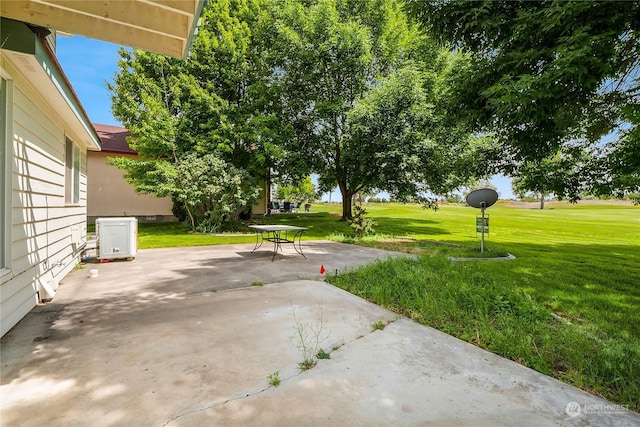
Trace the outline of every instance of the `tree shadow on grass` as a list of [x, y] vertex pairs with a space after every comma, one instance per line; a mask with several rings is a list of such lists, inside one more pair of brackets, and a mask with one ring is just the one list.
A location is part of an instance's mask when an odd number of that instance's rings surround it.
[[420, 235], [450, 235], [452, 233], [444, 228], [437, 226], [438, 222], [423, 218], [408, 218], [386, 217], [374, 217], [374, 219], [378, 225], [378, 229], [382, 229], [384, 234], [387, 234], [395, 236], [401, 236], [413, 234]]
[[523, 290], [559, 314], [569, 316], [571, 320], [579, 322], [589, 318], [613, 334], [624, 329], [640, 340], [640, 316], [637, 309], [640, 305], [640, 259], [637, 246], [623, 245], [540, 244], [504, 242], [492, 243], [492, 248], [502, 250], [516, 256], [515, 260], [507, 262], [474, 262], [474, 268], [484, 271], [515, 287]]
[[[310, 228], [305, 233], [305, 237], [314, 238], [326, 238], [332, 234], [343, 234], [350, 235], [354, 233], [348, 221], [341, 221], [339, 217], [325, 213], [313, 213], [311, 214], [280, 214], [265, 218], [264, 222], [270, 224], [286, 224]], [[445, 235], [451, 233], [445, 229], [435, 225], [436, 221], [423, 218], [405, 218], [370, 216], [378, 225], [373, 227], [376, 231], [380, 230], [384, 234], [401, 236], [409, 234], [434, 235]]]

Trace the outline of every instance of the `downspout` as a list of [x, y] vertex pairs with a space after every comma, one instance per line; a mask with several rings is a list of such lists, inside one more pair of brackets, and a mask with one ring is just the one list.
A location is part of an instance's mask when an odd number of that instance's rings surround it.
[[48, 197], [49, 196], [45, 195], [45, 200], [46, 216], [45, 223], [46, 245], [46, 256], [45, 261], [43, 266], [45, 270], [43, 274], [38, 276], [38, 282], [40, 286], [47, 293], [46, 297], [40, 294], [40, 289], [37, 290], [38, 298], [39, 301], [44, 302], [47, 300], [53, 299], [57, 291], [46, 281], [45, 277], [50, 271], [52, 276], [50, 282], [54, 281], [55, 277], [52, 270], [54, 266], [60, 264], [51, 264], [50, 266], [49, 259], [50, 258], [49, 251], [49, 208]]

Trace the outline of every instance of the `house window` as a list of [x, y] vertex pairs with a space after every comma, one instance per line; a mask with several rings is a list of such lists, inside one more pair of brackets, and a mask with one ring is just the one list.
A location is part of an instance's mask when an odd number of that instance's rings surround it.
[[66, 139], [65, 160], [66, 169], [65, 178], [65, 201], [69, 204], [79, 204], [80, 186], [80, 149], [68, 138]]
[[8, 175], [9, 170], [7, 166], [8, 156], [8, 149], [9, 139], [7, 135], [7, 124], [11, 118], [10, 115], [7, 92], [8, 92], [8, 81], [0, 76], [0, 177], [3, 177], [0, 181], [0, 270], [4, 269], [7, 265], [8, 243], [7, 239], [8, 219], [8, 209], [7, 196], [10, 192], [9, 187], [12, 181]]

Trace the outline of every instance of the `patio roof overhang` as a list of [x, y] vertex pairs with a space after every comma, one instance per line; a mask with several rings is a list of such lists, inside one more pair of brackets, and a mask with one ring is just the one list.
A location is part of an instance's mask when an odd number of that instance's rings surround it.
[[45, 41], [24, 23], [3, 18], [0, 18], [0, 68], [7, 61], [11, 62], [29, 81], [46, 102], [50, 104], [79, 139], [74, 141], [91, 150], [99, 151], [101, 147], [99, 138], [79, 100], [56, 58]]
[[0, 0], [0, 16], [29, 23], [43, 27], [149, 51], [175, 57], [186, 57], [206, 0], [116, 0], [94, 1], [60, 0]]

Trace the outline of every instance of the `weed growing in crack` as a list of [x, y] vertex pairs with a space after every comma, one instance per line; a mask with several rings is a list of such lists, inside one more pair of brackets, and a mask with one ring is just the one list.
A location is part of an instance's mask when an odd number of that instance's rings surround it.
[[275, 371], [275, 372], [267, 376], [268, 382], [270, 385], [276, 387], [280, 385], [281, 381], [279, 375], [279, 371]]
[[306, 359], [301, 362], [298, 363], [298, 365], [301, 371], [305, 371], [310, 369], [314, 367], [317, 363], [316, 360], [310, 359]]
[[378, 330], [382, 330], [385, 328], [386, 324], [381, 320], [372, 324], [371, 325], [371, 330], [374, 331]]
[[318, 359], [330, 359], [331, 357], [330, 353], [325, 352], [323, 349], [321, 349], [317, 352], [316, 357]]
[[296, 342], [296, 346], [304, 359], [298, 364], [302, 372], [303, 371], [313, 368], [317, 363], [316, 359], [321, 350], [324, 355], [326, 353], [319, 348], [321, 343], [328, 338], [328, 332], [325, 332], [326, 322], [322, 305], [320, 303], [320, 310], [319, 319], [314, 323], [302, 323], [296, 315], [295, 308], [292, 306], [292, 314], [294, 321], [294, 328], [295, 332], [293, 338]]

